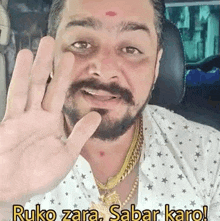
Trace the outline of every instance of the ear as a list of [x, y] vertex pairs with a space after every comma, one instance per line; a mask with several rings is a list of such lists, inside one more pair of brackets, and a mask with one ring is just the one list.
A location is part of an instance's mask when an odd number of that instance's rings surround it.
[[163, 49], [160, 49], [157, 54], [157, 57], [155, 69], [155, 79], [154, 83], [155, 83], [158, 77], [159, 73], [160, 61], [163, 53]]

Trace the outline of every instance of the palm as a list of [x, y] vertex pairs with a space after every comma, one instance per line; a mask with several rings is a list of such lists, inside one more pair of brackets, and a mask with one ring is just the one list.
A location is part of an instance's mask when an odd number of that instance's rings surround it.
[[[62, 178], [67, 174], [80, 152], [84, 144], [94, 132], [100, 121], [100, 116], [96, 113], [91, 113], [86, 116], [77, 123], [68, 139], [65, 143], [60, 139], [63, 134], [61, 127], [62, 123], [61, 111], [65, 96], [65, 92], [69, 83], [68, 75], [72, 68], [70, 64], [71, 55], [66, 55], [61, 59], [60, 64], [59, 75], [55, 76], [48, 88], [45, 95], [46, 81], [52, 67], [52, 60], [53, 40], [50, 38], [45, 38], [42, 42], [37, 57], [32, 67], [32, 64], [30, 52], [24, 51], [18, 57], [10, 89], [5, 117], [0, 126], [0, 180], [5, 182], [0, 182], [0, 202], [20, 200], [23, 196], [29, 197], [33, 194], [41, 193], [42, 191], [46, 191], [57, 185]], [[32, 79], [28, 85], [28, 78], [29, 70], [31, 70]], [[47, 52], [44, 50], [45, 46], [47, 43]], [[65, 65], [65, 71], [61, 69]], [[87, 129], [85, 130], [85, 124]]]

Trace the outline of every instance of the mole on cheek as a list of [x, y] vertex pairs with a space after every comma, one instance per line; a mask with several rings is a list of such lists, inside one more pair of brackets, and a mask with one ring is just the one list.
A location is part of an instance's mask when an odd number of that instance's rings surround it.
[[112, 11], [108, 11], [107, 13], [106, 11], [106, 15], [111, 16], [116, 16], [117, 14], [117, 13]]
[[102, 157], [106, 154], [102, 151], [100, 153], [101, 158]]

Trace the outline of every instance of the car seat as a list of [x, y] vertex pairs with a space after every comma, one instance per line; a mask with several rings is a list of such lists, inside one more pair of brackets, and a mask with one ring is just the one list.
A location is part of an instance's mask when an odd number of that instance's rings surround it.
[[184, 78], [185, 74], [185, 60], [183, 46], [181, 37], [178, 28], [170, 21], [166, 20], [163, 27], [162, 37], [163, 39], [163, 54], [161, 59], [158, 79], [155, 85], [155, 89], [153, 90], [152, 97], [150, 101], [151, 104], [155, 104], [166, 107], [172, 109], [172, 106], [178, 105], [181, 101], [184, 95], [185, 89], [185, 82]]
[[[165, 107], [177, 113], [190, 120], [200, 123], [208, 125], [220, 130], [220, 120], [219, 116], [220, 102], [213, 101], [207, 97], [207, 91], [204, 86], [196, 87], [187, 87], [185, 82], [186, 74], [185, 66], [184, 50], [180, 33], [176, 26], [170, 21], [166, 20], [164, 25], [163, 32], [163, 48], [164, 52], [162, 56], [158, 79], [149, 104], [153, 104]], [[203, 68], [210, 68], [211, 63], [215, 63], [220, 58], [216, 56], [211, 59], [207, 59], [199, 63], [199, 66]], [[220, 86], [219, 81], [212, 85], [208, 86], [213, 88], [211, 89], [219, 92], [216, 96], [220, 97]], [[213, 104], [215, 104], [217, 108], [212, 107]], [[204, 65], [205, 63], [209, 65]]]

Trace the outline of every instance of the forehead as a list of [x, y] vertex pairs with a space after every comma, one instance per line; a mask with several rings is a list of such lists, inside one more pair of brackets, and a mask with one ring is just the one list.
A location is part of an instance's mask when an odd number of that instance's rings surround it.
[[80, 19], [84, 17], [92, 17], [102, 22], [103, 27], [109, 30], [114, 29], [119, 23], [124, 22], [136, 22], [142, 24], [146, 24], [150, 31], [156, 33], [154, 22], [154, 10], [152, 5], [149, 0], [66, 0], [64, 9], [62, 14], [61, 25], [63, 27], [67, 25], [70, 21], [78, 18]]

